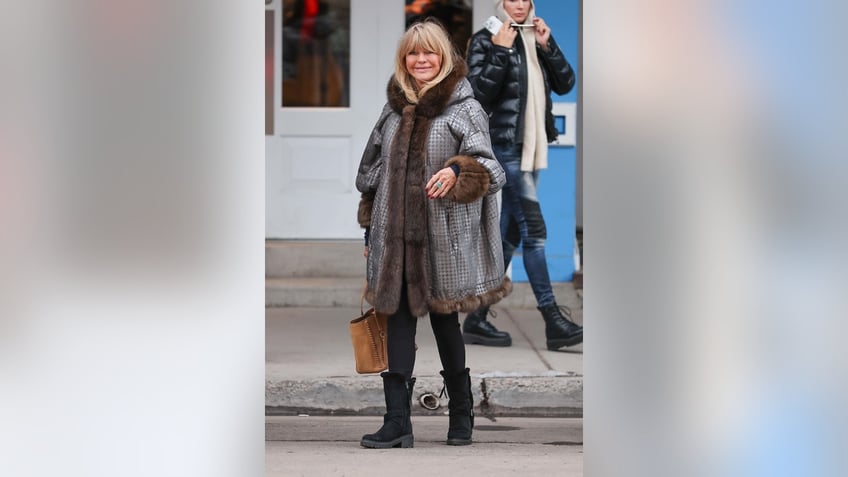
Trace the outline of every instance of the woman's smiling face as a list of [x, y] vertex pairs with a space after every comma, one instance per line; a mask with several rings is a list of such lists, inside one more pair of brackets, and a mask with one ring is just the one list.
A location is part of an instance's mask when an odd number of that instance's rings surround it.
[[406, 56], [406, 67], [407, 71], [415, 80], [419, 88], [429, 81], [436, 77], [439, 73], [441, 68], [441, 59], [438, 53], [425, 51], [421, 47], [410, 52]]

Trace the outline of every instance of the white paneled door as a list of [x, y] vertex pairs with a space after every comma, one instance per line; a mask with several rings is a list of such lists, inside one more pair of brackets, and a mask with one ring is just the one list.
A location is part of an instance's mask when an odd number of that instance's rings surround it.
[[[359, 195], [355, 188], [356, 169], [366, 140], [386, 100], [385, 87], [392, 72], [395, 47], [405, 27], [404, 1], [380, 0], [267, 0], [266, 8], [266, 237], [270, 239], [345, 239], [361, 237], [362, 233], [355, 219]], [[479, 24], [492, 9], [490, 0], [474, 0], [474, 23]]]

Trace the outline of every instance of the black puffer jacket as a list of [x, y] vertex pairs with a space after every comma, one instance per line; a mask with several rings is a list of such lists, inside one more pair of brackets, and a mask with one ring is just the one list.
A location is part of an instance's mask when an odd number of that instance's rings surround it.
[[[475, 96], [489, 115], [491, 140], [493, 144], [518, 144], [523, 140], [524, 119], [527, 85], [526, 58], [523, 43], [517, 36], [511, 49], [492, 44], [492, 34], [484, 28], [472, 35], [467, 54], [469, 73], [467, 77], [474, 91]], [[545, 83], [546, 99], [545, 127], [549, 143], [553, 142], [557, 136], [552, 113], [551, 89], [558, 94], [567, 94], [575, 84], [575, 73], [551, 35], [548, 43], [549, 51], [545, 52], [537, 45], [537, 54]]]

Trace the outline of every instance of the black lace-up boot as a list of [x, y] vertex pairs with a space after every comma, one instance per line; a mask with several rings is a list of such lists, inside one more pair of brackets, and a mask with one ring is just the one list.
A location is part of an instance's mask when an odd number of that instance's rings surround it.
[[491, 313], [494, 318], [496, 316], [495, 312], [486, 307], [474, 311], [468, 314], [463, 323], [462, 329], [464, 342], [467, 344], [479, 344], [487, 346], [507, 347], [511, 345], [511, 337], [509, 333], [500, 331], [486, 319], [487, 315]]
[[462, 371], [450, 374], [443, 371], [439, 372], [443, 377], [449, 400], [449, 427], [446, 444], [454, 446], [467, 445], [472, 444], [472, 431], [474, 422], [473, 405], [473, 398], [471, 390], [470, 370], [467, 368]]
[[546, 324], [545, 330], [548, 350], [556, 350], [564, 347], [573, 346], [582, 343], [583, 339], [583, 327], [569, 320], [571, 312], [567, 307], [559, 306], [555, 303], [553, 304], [538, 308], [542, 314]]
[[407, 381], [401, 373], [384, 372], [380, 374], [384, 381], [384, 389], [387, 412], [384, 416], [384, 424], [376, 433], [364, 435], [361, 440], [361, 446], [369, 448], [391, 448], [396, 447], [409, 448], [413, 447], [414, 441], [412, 432], [411, 415], [411, 403], [412, 391], [415, 381], [415, 377]]

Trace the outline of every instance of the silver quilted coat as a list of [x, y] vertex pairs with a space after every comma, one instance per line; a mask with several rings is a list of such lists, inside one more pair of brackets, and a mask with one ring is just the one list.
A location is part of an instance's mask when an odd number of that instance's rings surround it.
[[[360, 207], [360, 225], [371, 227], [367, 272], [368, 287], [365, 298], [381, 312], [391, 314], [397, 310], [401, 282], [407, 283], [410, 310], [418, 317], [430, 312], [449, 313], [455, 311], [468, 312], [497, 302], [511, 291], [511, 283], [504, 273], [496, 192], [506, 183], [505, 173], [492, 153], [487, 115], [477, 101], [463, 71], [443, 81], [444, 87], [422, 97], [417, 106], [409, 105], [391, 80], [388, 89], [389, 102], [384, 107], [365, 148], [356, 179], [356, 187], [364, 195]], [[424, 186], [431, 176], [451, 163], [459, 165], [461, 172], [455, 187], [456, 193], [442, 199], [427, 199]], [[423, 170], [391, 163], [408, 159], [412, 165], [417, 159], [423, 162]], [[391, 229], [405, 235], [393, 243]], [[418, 183], [423, 196], [420, 208], [409, 205], [420, 202]], [[418, 235], [423, 237], [423, 246], [416, 245]]]

